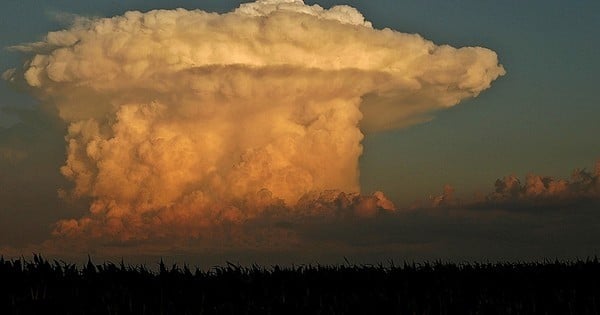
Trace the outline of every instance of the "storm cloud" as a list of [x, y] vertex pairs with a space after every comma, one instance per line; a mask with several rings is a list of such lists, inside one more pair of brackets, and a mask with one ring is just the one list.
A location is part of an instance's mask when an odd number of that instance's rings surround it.
[[193, 239], [212, 236], [224, 226], [236, 226], [222, 235], [234, 235], [235, 230], [273, 213], [294, 217], [327, 217], [347, 213], [357, 217], [371, 217], [396, 208], [380, 191], [370, 195], [360, 195], [358, 164], [364, 133], [400, 128], [428, 120], [435, 111], [448, 108], [489, 88], [492, 81], [505, 73], [494, 51], [479, 47], [456, 48], [432, 43], [416, 34], [407, 34], [389, 29], [374, 29], [354, 7], [340, 6], [325, 9], [317, 5], [308, 6], [299, 0], [259, 0], [223, 14], [183, 9], [142, 12], [131, 11], [113, 18], [78, 18], [69, 29], [48, 33], [43, 41], [12, 47], [28, 57], [24, 68], [7, 70], [2, 77], [16, 84], [20, 84], [46, 104], [55, 108], [60, 118], [68, 124], [67, 157], [61, 172], [74, 186], [61, 192], [65, 199], [90, 198], [89, 213], [81, 218], [68, 218], [57, 223], [54, 234], [58, 238], [85, 238], [129, 241], [175, 237]]

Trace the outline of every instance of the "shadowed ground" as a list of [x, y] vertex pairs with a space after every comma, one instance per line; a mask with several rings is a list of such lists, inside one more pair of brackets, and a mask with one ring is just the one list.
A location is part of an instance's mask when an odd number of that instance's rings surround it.
[[392, 314], [598, 314], [600, 299], [600, 265], [597, 259], [577, 262], [511, 263], [462, 264], [458, 265], [441, 263], [370, 265], [266, 267], [256, 266], [244, 267], [231, 264], [204, 271], [197, 268], [166, 266], [161, 261], [156, 272], [147, 267], [108, 263], [96, 265], [91, 262], [81, 268], [64, 262], [50, 262], [35, 254], [33, 261], [0, 259], [0, 309], [2, 314]]

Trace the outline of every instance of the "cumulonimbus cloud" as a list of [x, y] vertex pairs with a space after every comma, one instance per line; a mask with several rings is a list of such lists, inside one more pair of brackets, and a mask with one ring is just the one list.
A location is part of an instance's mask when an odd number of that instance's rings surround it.
[[490, 87], [491, 82], [505, 73], [493, 51], [479, 47], [454, 48], [446, 45], [439, 46], [415, 34], [407, 34], [388, 29], [374, 29], [354, 7], [336, 6], [329, 9], [306, 5], [300, 0], [258, 0], [224, 14], [182, 9], [127, 13], [111, 18], [77, 19], [69, 29], [48, 33], [44, 41], [13, 47], [29, 56], [24, 69], [5, 71], [4, 79], [24, 83], [38, 98], [54, 106], [68, 124], [67, 159], [60, 172], [74, 183], [74, 188], [64, 195], [92, 198], [88, 216], [58, 222], [56, 235], [110, 236], [119, 239], [139, 239], [175, 234], [197, 236], [217, 222], [243, 222], [271, 209], [299, 213], [337, 208], [352, 209], [356, 214], [365, 215], [394, 207], [380, 192], [370, 196], [360, 196], [358, 162], [364, 133], [403, 127], [428, 119], [433, 111], [449, 107]]

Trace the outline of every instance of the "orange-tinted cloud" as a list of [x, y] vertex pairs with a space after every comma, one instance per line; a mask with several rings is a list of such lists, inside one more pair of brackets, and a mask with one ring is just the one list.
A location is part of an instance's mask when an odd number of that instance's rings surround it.
[[[528, 210], [542, 208], [548, 209], [563, 208], [572, 205], [600, 201], [600, 159], [595, 164], [594, 170], [576, 169], [572, 172], [570, 179], [565, 179], [533, 174], [528, 174], [523, 182], [516, 175], [509, 175], [495, 181], [494, 186], [494, 191], [473, 200], [457, 200], [454, 196], [454, 189], [449, 185], [445, 185], [443, 194], [431, 198], [431, 208], [448, 208], [485, 209], [489, 208], [510, 210], [515, 209]], [[419, 205], [417, 209], [428, 208], [428, 205]]]
[[371, 196], [359, 196], [358, 159], [362, 152], [363, 131], [370, 132], [402, 127], [427, 120], [433, 111], [449, 107], [490, 87], [491, 82], [505, 73], [493, 51], [479, 47], [454, 48], [446, 45], [439, 46], [414, 34], [406, 34], [388, 29], [376, 30], [356, 9], [344, 5], [326, 9], [297, 0], [260, 0], [224, 14], [182, 9], [130, 12], [112, 18], [76, 19], [70, 29], [48, 33], [44, 41], [13, 47], [30, 56], [24, 68], [3, 73], [6, 80], [24, 84], [41, 100], [55, 106], [61, 118], [68, 123], [67, 159], [60, 172], [75, 184], [67, 195], [92, 199], [88, 214], [84, 218], [63, 220], [56, 225], [55, 237], [82, 237], [133, 240], [169, 237], [192, 238], [209, 236], [216, 226], [245, 223], [272, 211], [295, 215], [318, 212], [325, 216], [341, 211], [362, 217], [371, 217], [383, 209], [395, 209], [381, 192]]
[[523, 183], [514, 175], [508, 176], [497, 180], [495, 184], [495, 191], [488, 196], [488, 201], [511, 201], [528, 200], [532, 201], [569, 200], [585, 198], [600, 198], [600, 159], [595, 166], [595, 170], [589, 171], [582, 169], [576, 169], [573, 171], [570, 179], [559, 179], [548, 176], [543, 176], [532, 174], [527, 175]]
[[[496, 260], [588, 257], [597, 253], [600, 195], [597, 190], [599, 171], [576, 170], [570, 180], [551, 179], [547, 177], [530, 175], [530, 183], [520, 183], [514, 176], [498, 181], [498, 190], [476, 200], [458, 200], [451, 185], [446, 185], [442, 194], [431, 199], [431, 203], [415, 209], [393, 209], [390, 202], [380, 192], [369, 196], [336, 191], [313, 192], [305, 195], [292, 207], [285, 205], [282, 200], [275, 201], [270, 191], [264, 190], [255, 195], [253, 201], [239, 200], [236, 205], [220, 212], [221, 216], [200, 227], [203, 212], [197, 211], [196, 218], [188, 211], [179, 213], [170, 209], [147, 217], [156, 221], [140, 225], [128, 224], [130, 236], [119, 229], [112, 230], [111, 221], [101, 225], [94, 221], [107, 220], [107, 216], [90, 217], [89, 219], [73, 220], [73, 224], [88, 224], [57, 233], [54, 238], [40, 244], [18, 248], [0, 247], [0, 253], [10, 257], [19, 257], [22, 253], [39, 252], [56, 257], [80, 260], [91, 254], [99, 259], [124, 259], [131, 262], [155, 262], [162, 256], [179, 257], [180, 261], [197, 262], [206, 267], [230, 260], [245, 263], [343, 263], [342, 257], [348, 257], [354, 262], [372, 262], [435, 259], [459, 261], [472, 260]], [[566, 182], [567, 189], [544, 194], [530, 188], [540, 186], [535, 178], [540, 178], [546, 190], [551, 191], [552, 183]], [[242, 215], [246, 210], [243, 205], [263, 204], [252, 219]]]

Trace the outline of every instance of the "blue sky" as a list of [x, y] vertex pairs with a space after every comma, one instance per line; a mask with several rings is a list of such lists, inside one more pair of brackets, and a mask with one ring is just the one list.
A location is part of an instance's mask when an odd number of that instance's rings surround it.
[[[458, 195], [465, 197], [477, 192], [484, 193], [492, 192], [495, 179], [511, 174], [522, 176], [531, 173], [567, 178], [575, 167], [592, 169], [600, 154], [600, 95], [597, 88], [600, 69], [600, 20], [597, 16], [600, 6], [599, 1], [492, 1], [468, 0], [390, 1], [328, 1], [304, 1], [308, 4], [317, 3], [326, 8], [336, 4], [347, 4], [356, 8], [377, 28], [386, 27], [406, 33], [417, 33], [437, 44], [448, 44], [456, 47], [469, 46], [483, 46], [495, 51], [507, 72], [478, 97], [441, 112], [435, 112], [433, 120], [404, 129], [370, 134], [363, 140], [364, 152], [360, 160], [361, 185], [364, 192], [381, 190], [398, 205], [408, 205], [415, 200], [439, 194], [445, 184], [453, 185]], [[64, 161], [64, 125], [56, 119], [40, 113], [35, 99], [3, 83], [0, 88], [0, 147], [27, 151], [28, 157], [21, 161], [0, 160], [0, 181], [4, 206], [0, 208], [1, 227], [8, 229], [0, 233], [7, 240], [17, 240], [23, 237], [8, 226], [27, 225], [33, 240], [42, 240], [50, 230], [51, 223], [76, 211], [68, 209], [56, 196], [56, 190], [68, 184], [57, 171]], [[159, 8], [197, 8], [208, 11], [226, 12], [238, 6], [240, 1], [62, 1], [43, 2], [27, 0], [7, 0], [0, 3], [0, 46], [5, 48], [20, 43], [40, 40], [46, 32], [67, 27], [59, 17], [69, 14], [89, 16], [112, 16], [131, 10], [144, 11]], [[0, 52], [0, 71], [18, 66], [23, 61], [18, 53], [3, 48]], [[28, 201], [22, 190], [36, 192], [37, 201]]]
[[404, 188], [414, 186], [426, 191], [428, 185], [454, 184], [460, 191], [469, 192], [479, 189], [492, 179], [513, 173], [521, 175], [531, 172], [557, 176], [567, 176], [573, 167], [588, 167], [600, 155], [597, 136], [600, 131], [600, 125], [595, 122], [600, 115], [600, 99], [594, 88], [600, 62], [596, 57], [600, 51], [600, 42], [596, 40], [600, 23], [593, 12], [597, 12], [598, 4], [592, 1], [563, 2], [559, 1], [502, 2], [492, 1], [404, 2], [396, 8], [388, 4], [388, 13], [377, 10], [392, 27], [410, 32], [417, 32], [437, 42], [459, 46], [466, 45], [481, 45], [495, 50], [507, 71], [507, 75], [499, 79], [492, 88], [476, 98], [440, 114], [431, 122], [367, 139], [363, 168], [395, 164], [397, 168], [381, 170], [376, 179], [367, 181], [366, 186], [375, 185], [375, 181], [386, 177], [396, 181], [393, 185]]

